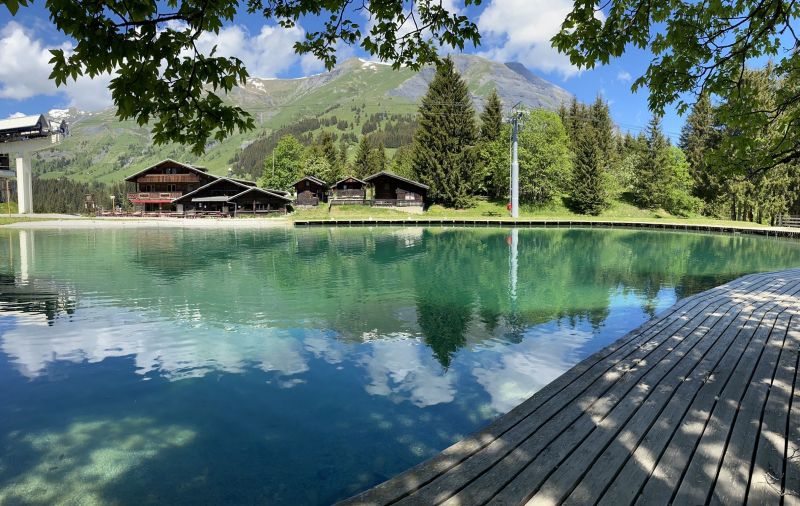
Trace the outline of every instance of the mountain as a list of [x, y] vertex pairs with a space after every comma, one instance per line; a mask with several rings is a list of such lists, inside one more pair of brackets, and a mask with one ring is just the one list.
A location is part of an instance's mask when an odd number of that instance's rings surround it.
[[[427, 67], [418, 72], [405, 68], [394, 70], [387, 64], [354, 58], [343, 62], [330, 72], [294, 79], [250, 78], [244, 86], [234, 89], [226, 98], [252, 114], [258, 123], [255, 131], [234, 134], [223, 142], [211, 142], [202, 157], [193, 156], [187, 147], [177, 145], [153, 146], [149, 129], [140, 127], [133, 121], [118, 121], [112, 109], [94, 112], [61, 109], [50, 111], [51, 118], [66, 119], [70, 125], [70, 135], [58, 148], [41, 153], [34, 163], [34, 170], [42, 177], [67, 177], [88, 181], [118, 182], [126, 176], [167, 157], [207, 167], [212, 173], [225, 174], [231, 166], [241, 173], [253, 175], [262, 164], [265, 148], [271, 149], [270, 133], [291, 132], [307, 138], [323, 130], [331, 131], [337, 138], [353, 146], [362, 134], [392, 130], [401, 131], [401, 139], [410, 136], [418, 104], [434, 74], [434, 68]], [[519, 63], [497, 63], [475, 55], [454, 55], [454, 62], [467, 83], [477, 111], [481, 110], [484, 98], [495, 86], [506, 108], [520, 102], [528, 107], [554, 109], [573, 98], [567, 91], [535, 75]]]

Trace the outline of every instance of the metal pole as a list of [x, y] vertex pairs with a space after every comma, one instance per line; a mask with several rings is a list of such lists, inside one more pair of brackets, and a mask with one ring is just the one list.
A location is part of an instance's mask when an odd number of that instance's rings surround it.
[[512, 118], [512, 150], [511, 173], [511, 202], [512, 206], [511, 211], [511, 216], [515, 219], [519, 217], [519, 174], [518, 151], [518, 116], [516, 112]]

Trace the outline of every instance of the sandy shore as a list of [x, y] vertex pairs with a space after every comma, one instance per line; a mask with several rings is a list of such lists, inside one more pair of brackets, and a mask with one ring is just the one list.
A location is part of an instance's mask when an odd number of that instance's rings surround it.
[[[18, 222], [2, 226], [0, 228], [23, 229], [86, 229], [109, 228], [182, 228], [205, 229], [251, 229], [278, 228], [290, 226], [290, 222], [284, 218], [224, 219], [209, 218], [197, 219], [169, 218], [148, 218], [138, 219], [116, 218], [70, 219], [60, 218], [60, 219]], [[30, 217], [40, 217], [34, 215]]]

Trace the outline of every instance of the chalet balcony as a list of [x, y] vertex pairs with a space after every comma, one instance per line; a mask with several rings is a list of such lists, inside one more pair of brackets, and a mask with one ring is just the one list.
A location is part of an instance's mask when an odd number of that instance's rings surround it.
[[415, 199], [411, 200], [403, 199], [375, 199], [372, 201], [372, 205], [378, 207], [414, 207], [423, 206], [424, 204], [423, 199]]
[[183, 195], [183, 192], [140, 192], [136, 193], [127, 193], [128, 200], [134, 203], [156, 203], [160, 202], [164, 203], [169, 202]]
[[200, 182], [200, 178], [198, 174], [190, 174], [147, 174], [140, 177], [135, 181], [140, 184], [159, 183], [196, 183]]
[[345, 190], [333, 190], [333, 198], [341, 200], [364, 200], [366, 195], [364, 190], [356, 189], [349, 189]]

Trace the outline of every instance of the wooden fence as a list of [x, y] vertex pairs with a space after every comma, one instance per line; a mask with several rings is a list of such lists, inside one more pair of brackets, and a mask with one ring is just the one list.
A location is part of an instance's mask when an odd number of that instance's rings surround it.
[[800, 227], [800, 216], [794, 216], [786, 214], [779, 214], [777, 220], [777, 226], [792, 227]]

